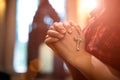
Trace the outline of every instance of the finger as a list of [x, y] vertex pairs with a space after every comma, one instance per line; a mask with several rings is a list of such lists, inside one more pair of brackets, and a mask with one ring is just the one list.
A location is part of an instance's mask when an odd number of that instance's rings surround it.
[[79, 31], [79, 34], [82, 30], [80, 26], [71, 20], [70, 19], [69, 24], [77, 30], [78, 33]]
[[67, 30], [71, 27], [70, 26], [69, 21], [68, 23], [67, 21], [63, 23], [64, 28]]
[[48, 30], [47, 35], [48, 35], [55, 38], [61, 39], [65, 36], [62, 34], [61, 34], [58, 32], [54, 30]]
[[47, 35], [46, 34], [45, 39], [49, 37], [49, 35]]
[[81, 30], [80, 26], [72, 21], [69, 21], [69, 22], [71, 26], [76, 28], [77, 30], [81, 31]]
[[54, 27], [55, 26], [50, 26], [49, 29], [51, 30], [55, 30]]
[[69, 22], [64, 22], [63, 24], [68, 33], [71, 34], [72, 32], [73, 26], [71, 26]]
[[47, 44], [49, 44], [57, 42], [59, 39], [57, 38], [51, 37], [47, 37], [49, 38], [46, 38], [44, 42]]
[[73, 27], [74, 27], [79, 30], [81, 31], [81, 29], [79, 25], [72, 21], [69, 21], [69, 24]]
[[71, 20], [70, 19], [69, 24], [72, 26], [78, 25], [76, 23]]
[[58, 31], [60, 33], [65, 34], [66, 33], [66, 29], [64, 27], [62, 22], [57, 23], [56, 21], [53, 25], [56, 31]]
[[75, 25], [75, 28], [79, 34], [81, 34], [82, 30], [80, 26], [79, 25]]

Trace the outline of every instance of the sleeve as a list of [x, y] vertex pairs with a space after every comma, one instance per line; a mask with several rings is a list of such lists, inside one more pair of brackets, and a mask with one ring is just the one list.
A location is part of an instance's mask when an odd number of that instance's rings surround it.
[[119, 63], [120, 57], [120, 42], [119, 44], [120, 38], [120, 29], [118, 25], [118, 27], [114, 26], [100, 25], [94, 27], [93, 26], [89, 26], [86, 31], [85, 33], [86, 43], [86, 49], [89, 53], [93, 55], [106, 64], [109, 65], [115, 69], [119, 71], [120, 71], [120, 61]]

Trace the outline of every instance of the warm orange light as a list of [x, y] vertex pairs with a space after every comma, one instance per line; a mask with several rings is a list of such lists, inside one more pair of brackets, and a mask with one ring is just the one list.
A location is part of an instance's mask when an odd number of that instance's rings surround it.
[[5, 0], [0, 0], [0, 15], [4, 15], [3, 14], [5, 10]]
[[79, 19], [81, 26], [83, 26], [84, 27], [87, 21], [90, 16], [90, 14], [89, 14], [92, 10], [96, 8], [98, 4], [97, 0], [80, 0], [79, 10], [78, 10], [80, 15], [80, 19]]
[[91, 11], [97, 7], [97, 0], [81, 0], [81, 9], [88, 10], [86, 11]]

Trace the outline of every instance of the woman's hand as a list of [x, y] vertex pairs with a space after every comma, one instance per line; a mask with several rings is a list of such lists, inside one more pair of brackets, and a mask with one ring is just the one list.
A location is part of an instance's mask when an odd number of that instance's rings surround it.
[[[50, 27], [50, 28], [47, 33], [46, 40], [45, 38], [45, 43], [50, 47], [56, 52], [60, 54], [57, 55], [61, 56], [61, 57], [66, 59], [67, 56], [68, 59], [67, 60], [72, 58], [74, 56], [78, 55], [80, 52], [79, 51], [84, 51], [84, 35], [81, 30], [80, 27], [72, 22], [67, 22], [63, 23], [59, 22], [60, 23], [54, 23], [54, 25]], [[75, 38], [79, 38], [78, 40]], [[79, 47], [79, 50], [78, 49]]]
[[[58, 23], [54, 23], [54, 25], [49, 28], [51, 29], [48, 30], [45, 42], [55, 51], [55, 46], [51, 45], [57, 42], [62, 40], [62, 38], [63, 40], [66, 34], [70, 34], [71, 36], [72, 32], [72, 30], [75, 26], [77, 31], [78, 28], [78, 32], [80, 30], [81, 32], [81, 29], [76, 26], [79, 26], [74, 23], [70, 21], [71, 22], [60, 23], [62, 22]], [[74, 80], [78, 80], [80, 79], [84, 80], [82, 79], [86, 80], [86, 79], [78, 69], [77, 70], [75, 66], [74, 68], [74, 65], [69, 64], [68, 60], [66, 63], [72, 75]], [[56, 52], [58, 53], [57, 50]]]

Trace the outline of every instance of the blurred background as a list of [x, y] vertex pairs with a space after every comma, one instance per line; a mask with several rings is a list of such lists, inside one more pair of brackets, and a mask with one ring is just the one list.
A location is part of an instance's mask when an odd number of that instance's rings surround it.
[[77, 23], [83, 28], [90, 17], [90, 13], [97, 5], [97, 0], [0, 0], [0, 80], [72, 80], [71, 75], [68, 70], [66, 65], [65, 64], [58, 56], [54, 55], [54, 52], [48, 47], [44, 44], [44, 38], [49, 27], [51, 25], [55, 22], [63, 21], [72, 20]]

